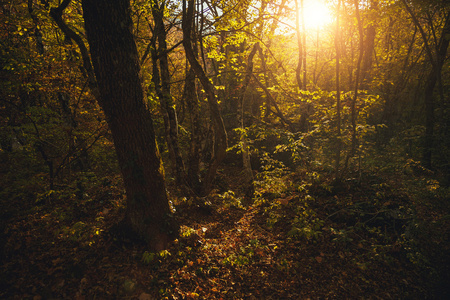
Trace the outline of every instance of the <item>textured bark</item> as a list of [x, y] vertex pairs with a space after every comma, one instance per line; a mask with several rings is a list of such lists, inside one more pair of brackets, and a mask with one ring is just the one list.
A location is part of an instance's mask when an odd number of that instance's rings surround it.
[[144, 93], [141, 85], [140, 70], [138, 54], [132, 32], [132, 22], [129, 15], [130, 5], [129, 0], [82, 0], [83, 12], [87, 37], [100, 93], [100, 104], [104, 111], [113, 136], [115, 146], [127, 193], [127, 208], [125, 222], [139, 237], [147, 242], [152, 249], [157, 251], [164, 249], [177, 233], [178, 228], [170, 214], [170, 209], [166, 193], [162, 164], [157, 148], [151, 115], [144, 103]]

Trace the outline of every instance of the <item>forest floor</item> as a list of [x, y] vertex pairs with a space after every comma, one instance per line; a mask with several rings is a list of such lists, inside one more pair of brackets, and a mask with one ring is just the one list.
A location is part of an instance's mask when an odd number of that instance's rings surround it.
[[[48, 197], [11, 217], [5, 226], [4, 241], [4, 255], [1, 262], [0, 299], [284, 299], [444, 299], [449, 293], [444, 289], [449, 263], [449, 203], [427, 201], [428, 205], [417, 205], [407, 189], [395, 180], [382, 180], [375, 176], [369, 176], [360, 184], [345, 184], [343, 188], [331, 192], [321, 184], [298, 185], [282, 194], [264, 192], [252, 205], [242, 205], [237, 193], [229, 192], [239, 180], [231, 174], [223, 175], [226, 187], [222, 193], [216, 192], [203, 199], [201, 205], [193, 204], [185, 199], [173, 197], [177, 217], [181, 225], [181, 236], [168, 250], [158, 253], [150, 253], [144, 245], [135, 242], [112, 229], [124, 212], [124, 197], [118, 176], [100, 180], [78, 199], [75, 195]], [[304, 182], [304, 175], [290, 175], [282, 179], [292, 183]]]

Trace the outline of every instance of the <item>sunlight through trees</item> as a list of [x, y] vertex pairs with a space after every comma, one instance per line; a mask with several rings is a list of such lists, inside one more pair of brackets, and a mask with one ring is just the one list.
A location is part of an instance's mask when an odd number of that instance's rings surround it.
[[[0, 253], [5, 291], [0, 290], [0, 298], [93, 298], [111, 298], [107, 286], [114, 281], [117, 297], [190, 298], [258, 298], [265, 293], [272, 298], [369, 298], [375, 293], [378, 298], [412, 297], [437, 298], [446, 291], [441, 283], [449, 278], [448, 243], [444, 238], [449, 231], [450, 141], [450, 59], [450, 7], [447, 0], [230, 0], [226, 1], [206, 0], [18, 0], [0, 2], [0, 212]], [[325, 282], [323, 288], [301, 290], [297, 287], [317, 280]], [[399, 269], [391, 284], [384, 281], [386, 270]], [[318, 266], [328, 266], [335, 277], [326, 277]], [[123, 274], [115, 274], [112, 269], [122, 259]], [[249, 280], [245, 268], [258, 273], [258, 280]], [[132, 268], [139, 280], [126, 277]], [[278, 284], [268, 280], [285, 274]], [[105, 273], [94, 278], [94, 267]], [[95, 280], [104, 286], [95, 291]], [[200, 288], [191, 289], [190, 279]], [[52, 286], [43, 289], [47, 278]], [[303, 269], [296, 261], [309, 266]]]

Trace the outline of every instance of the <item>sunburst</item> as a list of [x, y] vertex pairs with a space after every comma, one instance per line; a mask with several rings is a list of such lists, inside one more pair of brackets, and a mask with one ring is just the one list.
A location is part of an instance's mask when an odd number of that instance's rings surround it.
[[304, 13], [303, 13], [305, 24], [306, 29], [310, 29], [322, 27], [332, 22], [332, 14], [329, 8], [325, 5], [324, 1], [318, 0], [304, 0]]

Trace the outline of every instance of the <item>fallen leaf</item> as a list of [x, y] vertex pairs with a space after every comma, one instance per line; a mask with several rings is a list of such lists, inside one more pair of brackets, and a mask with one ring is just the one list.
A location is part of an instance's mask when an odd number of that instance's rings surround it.
[[277, 199], [278, 202], [283, 205], [287, 205], [288, 204], [290, 199], [286, 198], [282, 199]]
[[144, 293], [143, 293], [137, 298], [140, 300], [150, 300], [152, 299], [150, 294]]

